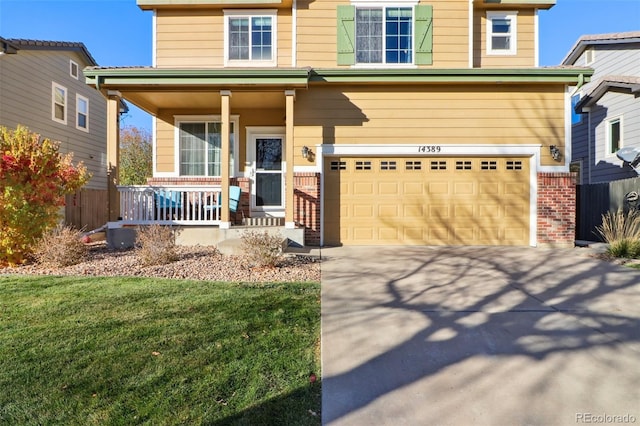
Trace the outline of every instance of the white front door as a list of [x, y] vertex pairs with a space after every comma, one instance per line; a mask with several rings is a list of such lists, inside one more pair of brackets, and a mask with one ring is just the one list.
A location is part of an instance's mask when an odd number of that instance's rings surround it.
[[248, 155], [251, 180], [251, 211], [269, 212], [274, 213], [283, 212], [284, 204], [284, 180], [283, 176], [284, 164], [284, 136], [276, 134], [256, 134], [251, 136], [248, 148]]

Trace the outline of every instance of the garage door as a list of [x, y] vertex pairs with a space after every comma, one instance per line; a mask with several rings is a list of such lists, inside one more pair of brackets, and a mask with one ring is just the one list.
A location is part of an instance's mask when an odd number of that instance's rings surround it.
[[328, 157], [325, 161], [324, 176], [324, 243], [330, 245], [424, 244], [429, 245], [529, 245], [530, 181], [529, 158], [395, 158]]

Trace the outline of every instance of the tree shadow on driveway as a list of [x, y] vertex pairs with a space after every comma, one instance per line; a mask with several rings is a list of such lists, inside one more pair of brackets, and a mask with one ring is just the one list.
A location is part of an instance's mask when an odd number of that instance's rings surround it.
[[390, 248], [357, 247], [325, 251], [329, 258], [322, 267], [323, 424], [574, 424], [588, 415], [634, 416], [640, 422], [640, 390], [640, 272], [576, 255], [576, 251], [497, 247], [414, 247]]

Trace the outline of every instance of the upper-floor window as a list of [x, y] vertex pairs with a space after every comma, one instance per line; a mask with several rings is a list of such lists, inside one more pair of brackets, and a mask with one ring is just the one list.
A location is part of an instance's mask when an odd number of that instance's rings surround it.
[[511, 12], [487, 12], [487, 54], [494, 55], [515, 55], [517, 52], [517, 12], [513, 11]]
[[72, 60], [70, 60], [70, 75], [76, 79], [80, 78], [79, 77], [79, 67], [77, 63]]
[[595, 58], [595, 50], [592, 48], [587, 48], [584, 53], [585, 53], [585, 65], [590, 65], [594, 62]]
[[413, 33], [413, 8], [400, 7], [366, 8], [356, 8], [356, 63], [368, 63], [409, 64], [413, 63], [412, 43]]
[[338, 26], [337, 37], [338, 65], [419, 65], [432, 63], [432, 40], [433, 34], [432, 21], [432, 7], [427, 5], [409, 5], [405, 2], [394, 6], [388, 5], [378, 7], [372, 2], [368, 2], [361, 5], [347, 6], [342, 5], [337, 7]]
[[76, 96], [76, 128], [85, 131], [89, 131], [89, 100], [85, 97], [78, 94]]
[[[221, 131], [222, 125], [218, 118], [212, 117], [193, 117], [177, 117], [177, 122], [180, 176], [208, 176], [219, 177], [221, 173], [222, 135]], [[233, 120], [230, 124], [230, 171], [234, 175], [234, 152], [237, 152], [235, 130], [238, 126]]]
[[67, 88], [53, 82], [52, 85], [52, 118], [53, 120], [63, 124], [67, 124]]
[[277, 46], [276, 42], [277, 28], [277, 12], [268, 10], [264, 11], [225, 11], [225, 65], [252, 66], [275, 66], [277, 62]]
[[618, 117], [606, 121], [606, 150], [607, 148], [606, 155], [614, 155], [617, 151], [623, 147], [622, 132], [622, 118]]

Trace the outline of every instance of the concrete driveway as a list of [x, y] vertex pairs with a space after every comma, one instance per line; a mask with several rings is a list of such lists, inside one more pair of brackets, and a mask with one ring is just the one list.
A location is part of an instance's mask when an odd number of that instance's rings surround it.
[[583, 249], [555, 250], [528, 248], [483, 247], [343, 247], [322, 250], [323, 261], [322, 272], [322, 418], [325, 425], [519, 425], [640, 424], [640, 271], [613, 265], [581, 255]]

